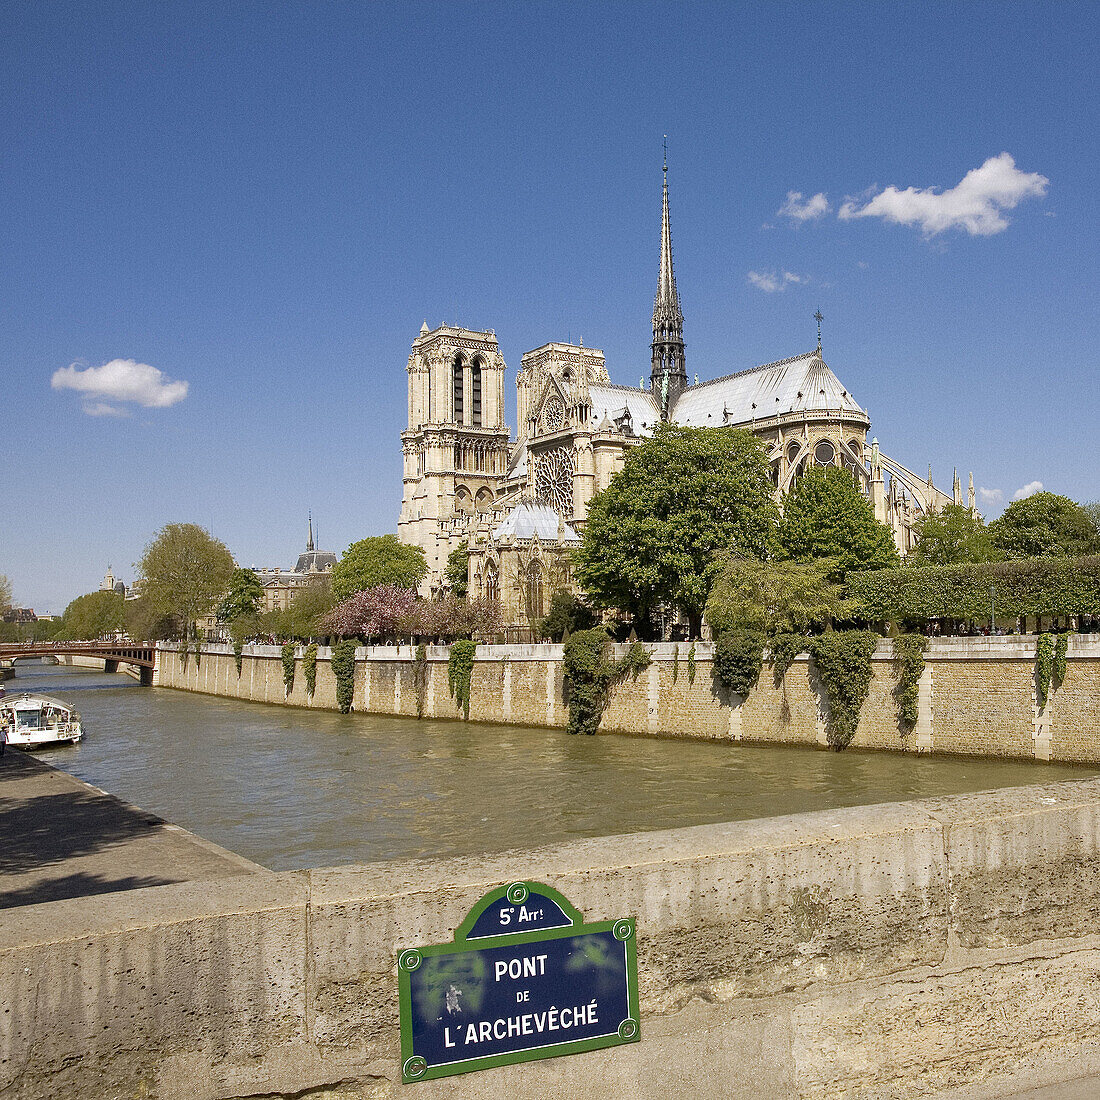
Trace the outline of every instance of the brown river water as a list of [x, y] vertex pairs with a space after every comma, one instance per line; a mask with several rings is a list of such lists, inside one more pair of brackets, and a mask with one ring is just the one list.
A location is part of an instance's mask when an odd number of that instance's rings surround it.
[[555, 729], [350, 715], [256, 704], [139, 685], [127, 676], [22, 663], [7, 691], [36, 690], [59, 696], [81, 711], [87, 735], [83, 744], [40, 752], [41, 759], [276, 871], [410, 857], [457, 855], [532, 846], [576, 838], [770, 816], [1092, 776], [1098, 769], [1020, 762], [688, 741], [606, 735], [579, 738]]

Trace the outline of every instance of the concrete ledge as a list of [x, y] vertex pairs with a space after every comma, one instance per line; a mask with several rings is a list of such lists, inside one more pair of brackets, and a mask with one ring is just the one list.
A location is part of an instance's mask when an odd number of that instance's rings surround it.
[[1005, 791], [596, 839], [476, 858], [406, 861], [282, 874], [265, 873], [29, 907], [0, 914], [0, 1097], [139, 1096], [193, 1100], [311, 1095], [346, 1098], [400, 1094], [395, 965], [398, 948], [449, 940], [471, 906], [489, 889], [520, 878], [549, 882], [593, 920], [629, 915], [638, 919], [642, 1044], [419, 1085], [424, 1097], [908, 1096], [973, 1085], [1022, 1057], [1062, 1064], [1075, 1048], [1100, 1037], [1100, 779]]

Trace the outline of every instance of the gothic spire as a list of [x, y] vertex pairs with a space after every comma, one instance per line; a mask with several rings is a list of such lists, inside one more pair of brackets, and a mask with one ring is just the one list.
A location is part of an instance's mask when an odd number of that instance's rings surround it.
[[651, 386], [655, 395], [660, 394], [662, 418], [667, 419], [672, 405], [681, 390], [687, 387], [687, 380], [683, 336], [683, 321], [674, 274], [669, 211], [667, 149], [666, 137], [663, 170], [661, 247], [658, 289], [654, 299]]
[[314, 539], [312, 524], [311, 509], [308, 513], [308, 538], [306, 550], [308, 552], [312, 552], [315, 550]]

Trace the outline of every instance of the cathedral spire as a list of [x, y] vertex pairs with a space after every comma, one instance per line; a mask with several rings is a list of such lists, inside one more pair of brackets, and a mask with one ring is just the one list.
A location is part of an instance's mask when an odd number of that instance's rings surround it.
[[661, 247], [658, 289], [654, 300], [651, 385], [653, 393], [660, 396], [662, 418], [667, 419], [678, 394], [687, 384], [683, 336], [683, 321], [674, 274], [669, 211], [667, 149], [666, 135], [663, 170]]
[[308, 538], [306, 550], [308, 552], [312, 552], [315, 550], [311, 511], [308, 512]]

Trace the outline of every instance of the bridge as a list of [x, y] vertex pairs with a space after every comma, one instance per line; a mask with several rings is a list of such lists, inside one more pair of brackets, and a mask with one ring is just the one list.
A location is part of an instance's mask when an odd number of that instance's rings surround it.
[[46, 642], [0, 643], [0, 662], [14, 662], [21, 659], [51, 656], [89, 656], [104, 659], [106, 672], [116, 672], [120, 662], [139, 668], [141, 684], [152, 685], [152, 675], [156, 662], [156, 653], [154, 645], [119, 642], [73, 641], [69, 642]]

